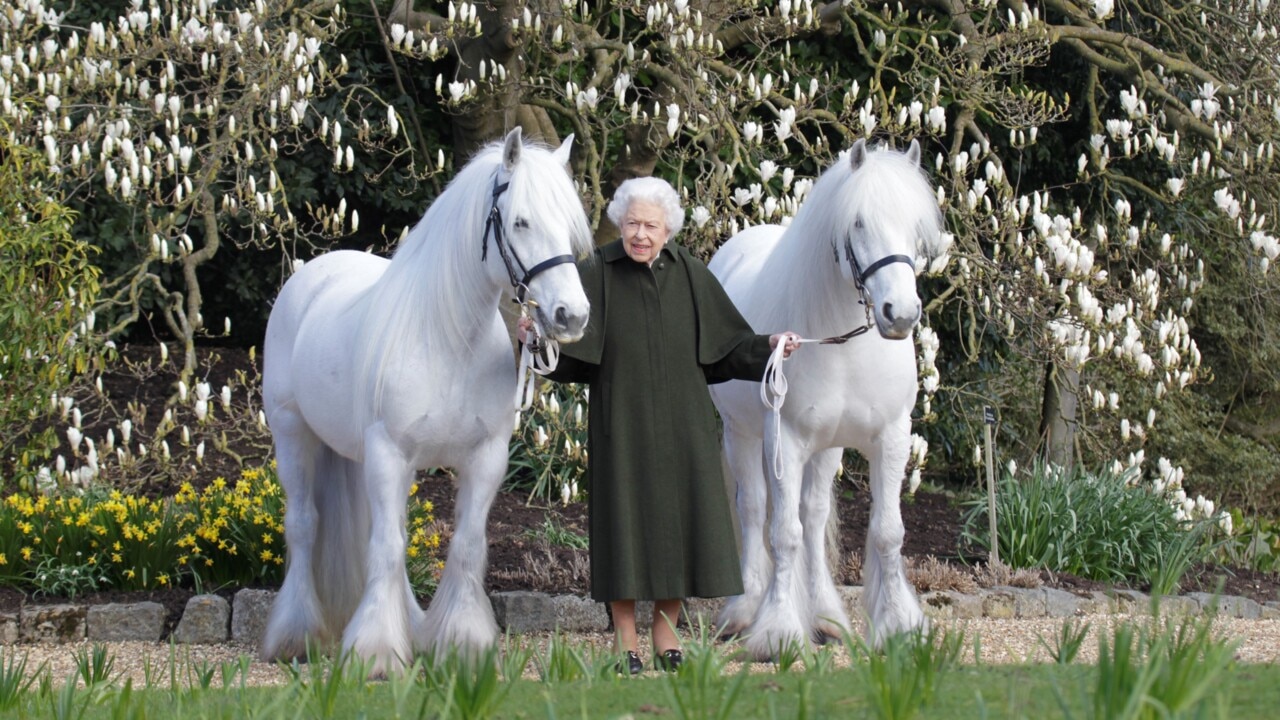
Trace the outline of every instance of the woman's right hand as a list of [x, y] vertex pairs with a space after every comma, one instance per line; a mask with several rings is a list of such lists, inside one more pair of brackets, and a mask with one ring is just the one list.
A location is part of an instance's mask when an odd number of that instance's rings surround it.
[[517, 326], [517, 337], [520, 343], [522, 344], [526, 343], [527, 339], [528, 331], [533, 328], [533, 321], [531, 317], [523, 316], [519, 318]]

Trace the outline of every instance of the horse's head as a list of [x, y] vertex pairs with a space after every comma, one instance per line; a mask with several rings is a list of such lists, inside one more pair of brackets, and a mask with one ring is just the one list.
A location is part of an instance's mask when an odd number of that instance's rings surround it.
[[511, 285], [518, 300], [529, 302], [540, 327], [549, 337], [560, 342], [572, 342], [581, 338], [588, 318], [589, 306], [573, 261], [589, 252], [591, 237], [588, 221], [567, 169], [573, 138], [572, 134], [555, 151], [522, 142], [521, 132], [518, 126], [506, 136], [501, 148], [501, 162], [494, 177], [493, 196], [485, 242], [494, 239], [501, 262], [491, 263], [490, 272], [498, 274]]
[[837, 261], [846, 280], [854, 284], [868, 304], [879, 333], [886, 339], [907, 338], [922, 315], [922, 304], [916, 289], [916, 270], [925, 249], [935, 246], [940, 226], [940, 215], [933, 191], [919, 167], [920, 146], [914, 139], [906, 152], [884, 149], [869, 151], [864, 140], [858, 140], [848, 153], [850, 202], [845, 209], [844, 229], [832, 239]]

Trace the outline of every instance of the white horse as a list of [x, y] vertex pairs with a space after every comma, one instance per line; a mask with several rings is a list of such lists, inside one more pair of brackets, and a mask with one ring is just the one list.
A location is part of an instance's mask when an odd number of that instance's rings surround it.
[[[941, 255], [940, 214], [934, 192], [919, 167], [920, 146], [913, 141], [908, 151], [868, 150], [861, 139], [818, 179], [790, 226], [754, 226], [734, 236], [718, 250], [708, 265], [756, 331], [791, 329], [810, 339], [848, 337], [846, 341], [803, 347], [784, 364], [789, 390], [778, 417], [764, 410], [758, 384], [733, 382], [711, 387], [713, 398], [724, 421], [725, 478], [736, 498], [745, 594], [729, 600], [718, 621], [723, 634], [740, 634], [754, 657], [768, 659], [790, 644], [824, 636], [840, 637], [851, 627], [827, 564], [824, 538], [832, 502], [832, 484], [846, 446], [857, 449], [869, 461], [872, 502], [863, 573], [863, 598], [873, 644], [892, 633], [926, 626], [926, 619], [905, 576], [901, 553], [904, 534], [899, 495], [909, 453], [912, 411], [917, 395], [917, 373], [911, 332], [923, 312], [915, 282], [917, 258]], [[861, 334], [873, 323], [878, 333]]]
[[[279, 476], [287, 498], [285, 532], [289, 561], [286, 577], [272, 610], [259, 654], [266, 659], [304, 656], [309, 641], [323, 647], [341, 636], [342, 649], [370, 662], [370, 675], [380, 676], [403, 667], [415, 652], [477, 651], [494, 644], [499, 633], [485, 589], [487, 515], [507, 468], [517, 378], [511, 341], [498, 309], [499, 299], [513, 288], [518, 299], [536, 298], [535, 319], [550, 338], [567, 343], [581, 338], [590, 309], [573, 262], [589, 250], [592, 233], [567, 169], [572, 136], [556, 151], [523, 144], [518, 129], [480, 152], [458, 173], [389, 260], [359, 251], [336, 251], [308, 263], [286, 282], [270, 316], [264, 348], [263, 402], [275, 444]], [[452, 466], [459, 485], [454, 533], [438, 589], [425, 613], [413, 598], [405, 567], [407, 498], [416, 469]]]

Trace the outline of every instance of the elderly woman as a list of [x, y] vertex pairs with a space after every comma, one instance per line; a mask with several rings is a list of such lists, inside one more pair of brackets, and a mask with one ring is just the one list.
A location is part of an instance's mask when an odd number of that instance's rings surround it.
[[795, 334], [755, 335], [713, 275], [685, 248], [669, 242], [681, 229], [685, 215], [675, 190], [660, 178], [636, 178], [621, 184], [607, 210], [623, 237], [601, 247], [577, 265], [592, 308], [585, 338], [564, 348], [551, 380], [589, 384], [589, 497], [592, 598], [610, 604], [617, 651], [627, 653], [627, 666], [618, 669], [635, 674], [644, 668], [637, 650], [635, 600], [654, 600], [652, 635], [655, 668], [674, 670], [683, 659], [675, 630], [683, 598], [731, 596], [743, 592], [734, 532], [721, 469], [717, 423], [707, 384], [734, 379], [761, 381], [770, 351], [781, 341], [788, 356], [797, 345]]

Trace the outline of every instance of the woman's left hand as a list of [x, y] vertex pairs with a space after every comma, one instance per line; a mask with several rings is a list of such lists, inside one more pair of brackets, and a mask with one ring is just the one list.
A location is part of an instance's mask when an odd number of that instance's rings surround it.
[[800, 336], [792, 332], [788, 331], [770, 336], [770, 346], [771, 350], [776, 349], [780, 341], [784, 342], [783, 357], [788, 358], [800, 345]]

